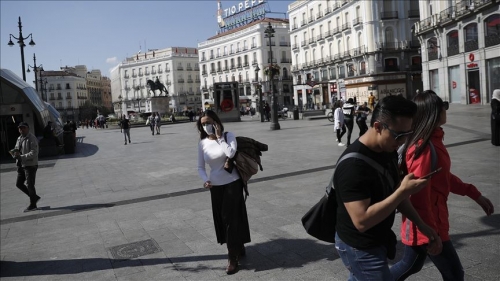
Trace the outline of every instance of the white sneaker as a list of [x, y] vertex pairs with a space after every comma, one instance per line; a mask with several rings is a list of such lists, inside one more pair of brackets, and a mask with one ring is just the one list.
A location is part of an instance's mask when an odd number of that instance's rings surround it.
[[345, 144], [340, 142], [339, 141], [338, 146], [345, 146]]

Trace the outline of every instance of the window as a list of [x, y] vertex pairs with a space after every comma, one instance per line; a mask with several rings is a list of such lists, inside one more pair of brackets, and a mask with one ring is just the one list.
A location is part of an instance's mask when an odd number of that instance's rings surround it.
[[223, 54], [224, 56], [228, 55], [227, 50], [227, 46], [224, 46], [224, 52]]

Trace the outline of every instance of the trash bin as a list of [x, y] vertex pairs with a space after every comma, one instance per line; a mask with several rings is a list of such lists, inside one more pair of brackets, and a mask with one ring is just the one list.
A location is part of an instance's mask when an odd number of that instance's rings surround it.
[[293, 111], [293, 120], [299, 120], [299, 111], [298, 107], [295, 107]]
[[71, 154], [75, 153], [75, 142], [74, 135], [72, 131], [64, 131], [63, 133], [64, 149], [66, 154]]

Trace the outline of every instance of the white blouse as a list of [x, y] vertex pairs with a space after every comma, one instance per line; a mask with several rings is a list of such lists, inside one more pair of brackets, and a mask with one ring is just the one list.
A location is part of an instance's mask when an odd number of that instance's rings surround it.
[[[223, 168], [227, 157], [232, 158], [236, 153], [237, 145], [235, 135], [228, 131], [227, 136], [227, 142], [225, 141], [223, 136], [217, 140], [213, 140], [206, 138], [200, 141], [198, 147], [198, 173], [203, 182], [211, 181], [211, 184], [216, 186], [223, 185], [236, 181], [240, 178], [235, 167], [231, 173], [229, 173]], [[206, 164], [208, 164], [210, 168], [210, 175], [207, 177]]]

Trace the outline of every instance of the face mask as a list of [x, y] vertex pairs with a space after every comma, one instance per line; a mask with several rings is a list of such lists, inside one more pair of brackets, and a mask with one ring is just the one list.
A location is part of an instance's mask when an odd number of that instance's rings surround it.
[[205, 131], [208, 135], [210, 135], [214, 134], [214, 129], [212, 124], [205, 124], [203, 127]]

